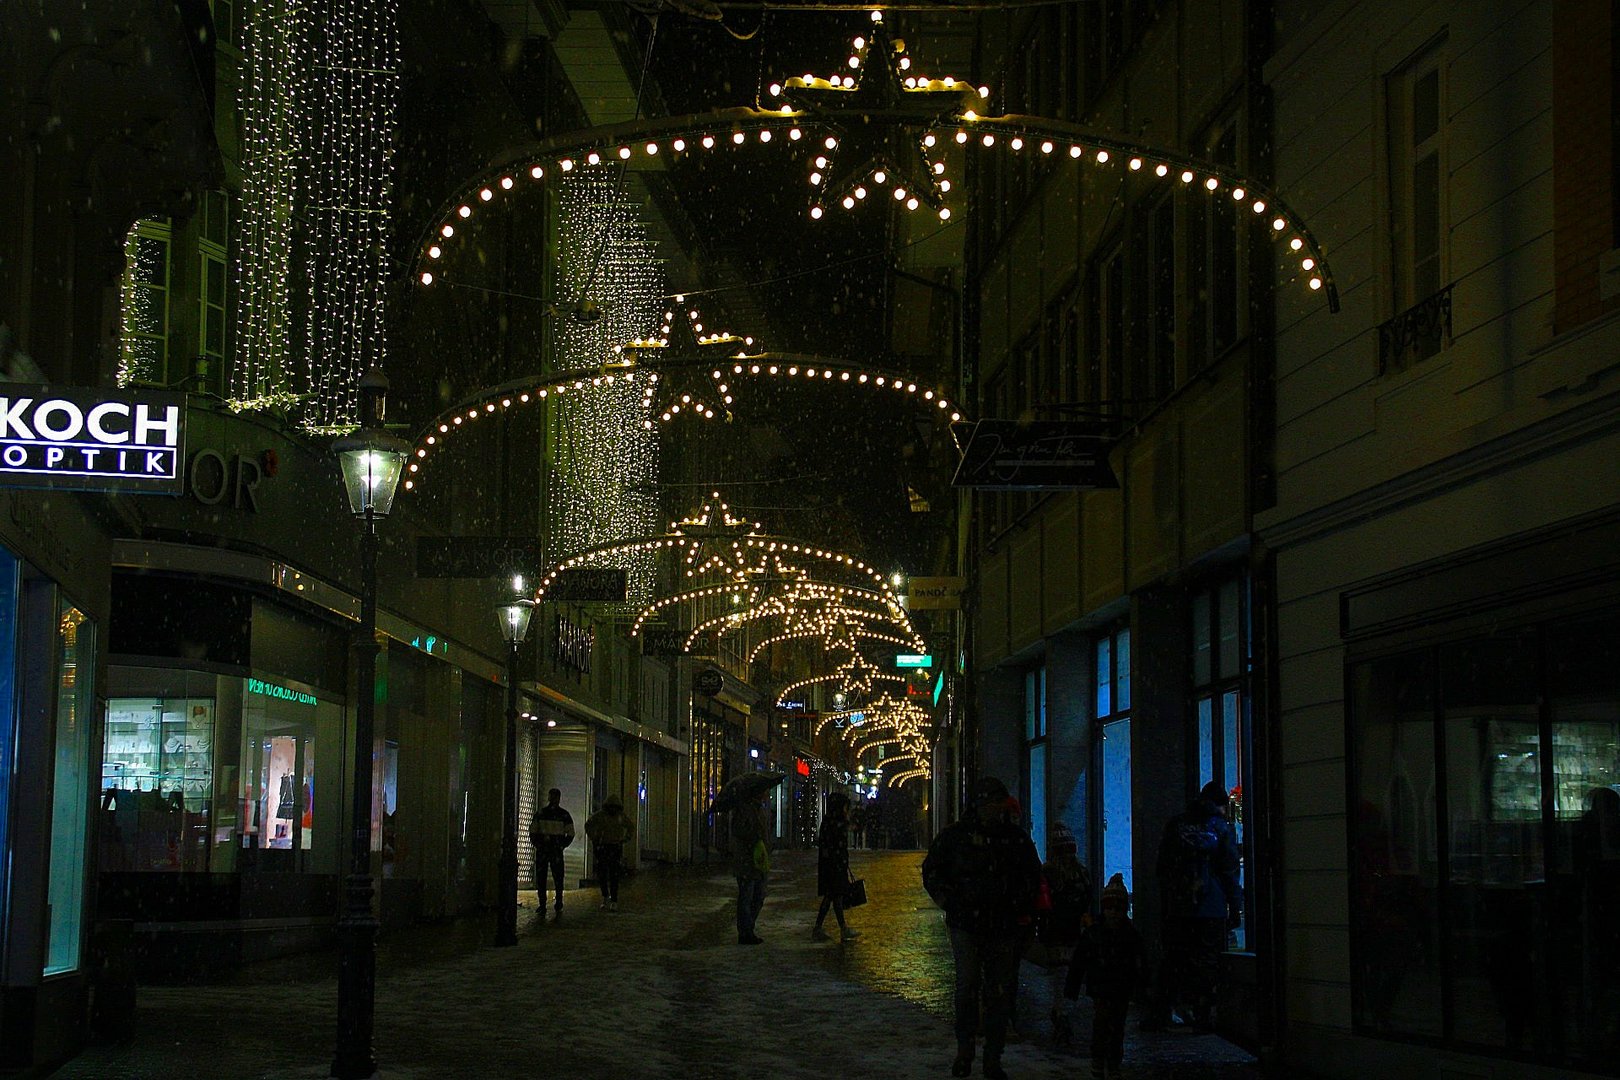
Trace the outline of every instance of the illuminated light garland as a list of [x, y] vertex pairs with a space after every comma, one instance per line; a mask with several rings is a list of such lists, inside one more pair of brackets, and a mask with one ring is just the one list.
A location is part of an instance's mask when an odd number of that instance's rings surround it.
[[387, 336], [386, 305], [390, 260], [394, 138], [400, 78], [398, 0], [318, 0], [310, 6], [319, 27], [310, 37], [310, 130], [316, 133], [308, 149], [308, 179], [302, 192], [308, 314], [298, 381], [312, 395], [305, 421], [314, 426], [337, 426], [355, 421], [359, 378], [367, 371], [385, 366]]
[[[1090, 163], [1103, 168], [1120, 159], [1130, 171], [1165, 179], [1180, 169], [1185, 183], [1201, 175], [1244, 195], [1244, 199], [1283, 217], [1284, 228], [1301, 237], [1323, 268], [1317, 287], [1327, 289], [1330, 310], [1338, 311], [1338, 298], [1319, 245], [1300, 219], [1273, 192], [1228, 168], [1168, 150], [1123, 140], [1113, 135], [1088, 131], [1067, 121], [1021, 115], [986, 117], [969, 108], [952, 117], [908, 106], [904, 98], [883, 108], [858, 107], [855, 101], [826, 103], [826, 98], [851, 97], [849, 77], [821, 78], [810, 75], [775, 84], [780, 95], [815, 93], [825, 100], [808, 110], [724, 109], [709, 113], [611, 125], [551, 142], [499, 166], [502, 174], [554, 160], [566, 171], [582, 151], [601, 158], [599, 150], [624, 145], [634, 153], [665, 138], [678, 154], [690, 137], [708, 149], [717, 144], [711, 132], [726, 129], [734, 134], [819, 129], [835, 131], [813, 145], [827, 152], [816, 155], [813, 171], [820, 174], [809, 214], [820, 221], [828, 205], [842, 205], [851, 210], [864, 201], [857, 192], [881, 170], [887, 180], [899, 175], [909, 195], [938, 208], [940, 220], [951, 220], [950, 208], [931, 200], [950, 192], [943, 161], [930, 161], [927, 154], [939, 144], [935, 130], [959, 124], [953, 136], [957, 144], [970, 144], [969, 126], [979, 131], [973, 146], [1005, 147], [1010, 154], [1039, 139], [1042, 153], [1051, 155], [1061, 140], [1075, 162]], [[890, 159], [864, 158], [865, 169], [851, 179], [834, 175], [837, 152], [850, 138], [836, 133], [844, 128], [867, 124], [925, 131], [918, 145], [923, 165], [899, 170]], [[960, 95], [968, 85], [951, 79], [921, 80], [913, 76], [911, 86], [901, 85], [901, 96], [940, 90]], [[471, 195], [449, 204], [441, 216], [467, 210], [490, 181], [482, 176], [465, 190]], [[791, 138], [772, 145], [795, 146]], [[872, 140], [857, 138], [854, 143], [867, 146]], [[723, 146], [740, 145], [724, 139]]]
[[243, 402], [283, 400], [294, 393], [288, 346], [294, 332], [291, 279], [295, 210], [299, 196], [306, 115], [307, 79], [311, 64], [308, 41], [310, 9], [296, 0], [262, 0], [252, 6], [244, 23], [243, 72], [238, 91], [241, 128], [242, 191], [238, 210], [240, 236], [235, 267], [238, 295], [235, 349], [228, 365], [228, 397]]
[[[657, 522], [656, 494], [645, 482], [659, 473], [658, 440], [643, 430], [640, 389], [632, 379], [607, 371], [559, 385], [553, 390], [552, 436], [558, 459], [567, 468], [554, 470], [548, 485], [551, 507], [548, 546], [564, 552], [588, 551], [625, 538], [647, 535]], [[614, 343], [642, 336], [658, 323], [665, 286], [656, 249], [639, 217], [639, 205], [618, 198], [616, 176], [606, 170], [576, 173], [562, 184], [558, 206], [562, 239], [558, 269], [560, 293], [595, 302], [602, 316], [593, 323], [569, 319], [561, 320], [557, 354], [563, 368], [576, 371], [608, 355]], [[628, 571], [630, 598], [650, 596], [656, 584], [653, 560], [642, 553], [626, 552], [618, 564]]]

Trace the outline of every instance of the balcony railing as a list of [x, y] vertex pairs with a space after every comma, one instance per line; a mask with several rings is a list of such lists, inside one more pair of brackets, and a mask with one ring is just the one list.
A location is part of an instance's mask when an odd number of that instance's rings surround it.
[[1452, 331], [1452, 284], [1444, 288], [1379, 326], [1378, 374], [1382, 376], [1402, 371], [1437, 354], [1450, 344]]

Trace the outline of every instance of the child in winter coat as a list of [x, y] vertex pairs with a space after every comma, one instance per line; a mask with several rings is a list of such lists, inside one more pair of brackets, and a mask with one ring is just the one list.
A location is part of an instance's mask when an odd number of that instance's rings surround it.
[[1067, 1045], [1071, 1037], [1070, 1023], [1061, 993], [1068, 962], [1085, 926], [1090, 920], [1092, 881], [1089, 871], [1078, 859], [1078, 846], [1072, 832], [1064, 822], [1052, 823], [1047, 839], [1048, 858], [1042, 869], [1047, 899], [1044, 905], [1038, 900], [1037, 939], [1045, 950], [1041, 960], [1051, 977], [1051, 1018], [1054, 1038], [1061, 1045]]
[[1083, 983], [1095, 1006], [1092, 1045], [1092, 1076], [1098, 1080], [1119, 1078], [1122, 1065], [1124, 1031], [1129, 1004], [1136, 991], [1144, 985], [1147, 972], [1146, 952], [1141, 937], [1129, 918], [1130, 897], [1120, 874], [1114, 874], [1102, 891], [1101, 900], [1102, 919], [1084, 930], [1074, 952], [1064, 990], [1066, 998], [1076, 999]]

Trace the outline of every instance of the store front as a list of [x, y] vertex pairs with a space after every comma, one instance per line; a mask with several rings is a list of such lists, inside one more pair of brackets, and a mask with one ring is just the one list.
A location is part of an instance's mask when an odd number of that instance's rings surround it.
[[81, 1042], [86, 990], [88, 931], [86, 911], [90, 883], [88, 847], [92, 750], [99, 713], [97, 678], [98, 627], [70, 592], [8, 547], [0, 543], [0, 1069], [63, 1056]]

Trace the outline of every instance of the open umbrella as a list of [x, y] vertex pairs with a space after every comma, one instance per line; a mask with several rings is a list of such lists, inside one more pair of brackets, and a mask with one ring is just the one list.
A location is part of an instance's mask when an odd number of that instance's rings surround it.
[[724, 784], [715, 797], [710, 809], [711, 813], [730, 810], [756, 800], [765, 792], [783, 782], [786, 774], [774, 772], [750, 772], [733, 778]]

